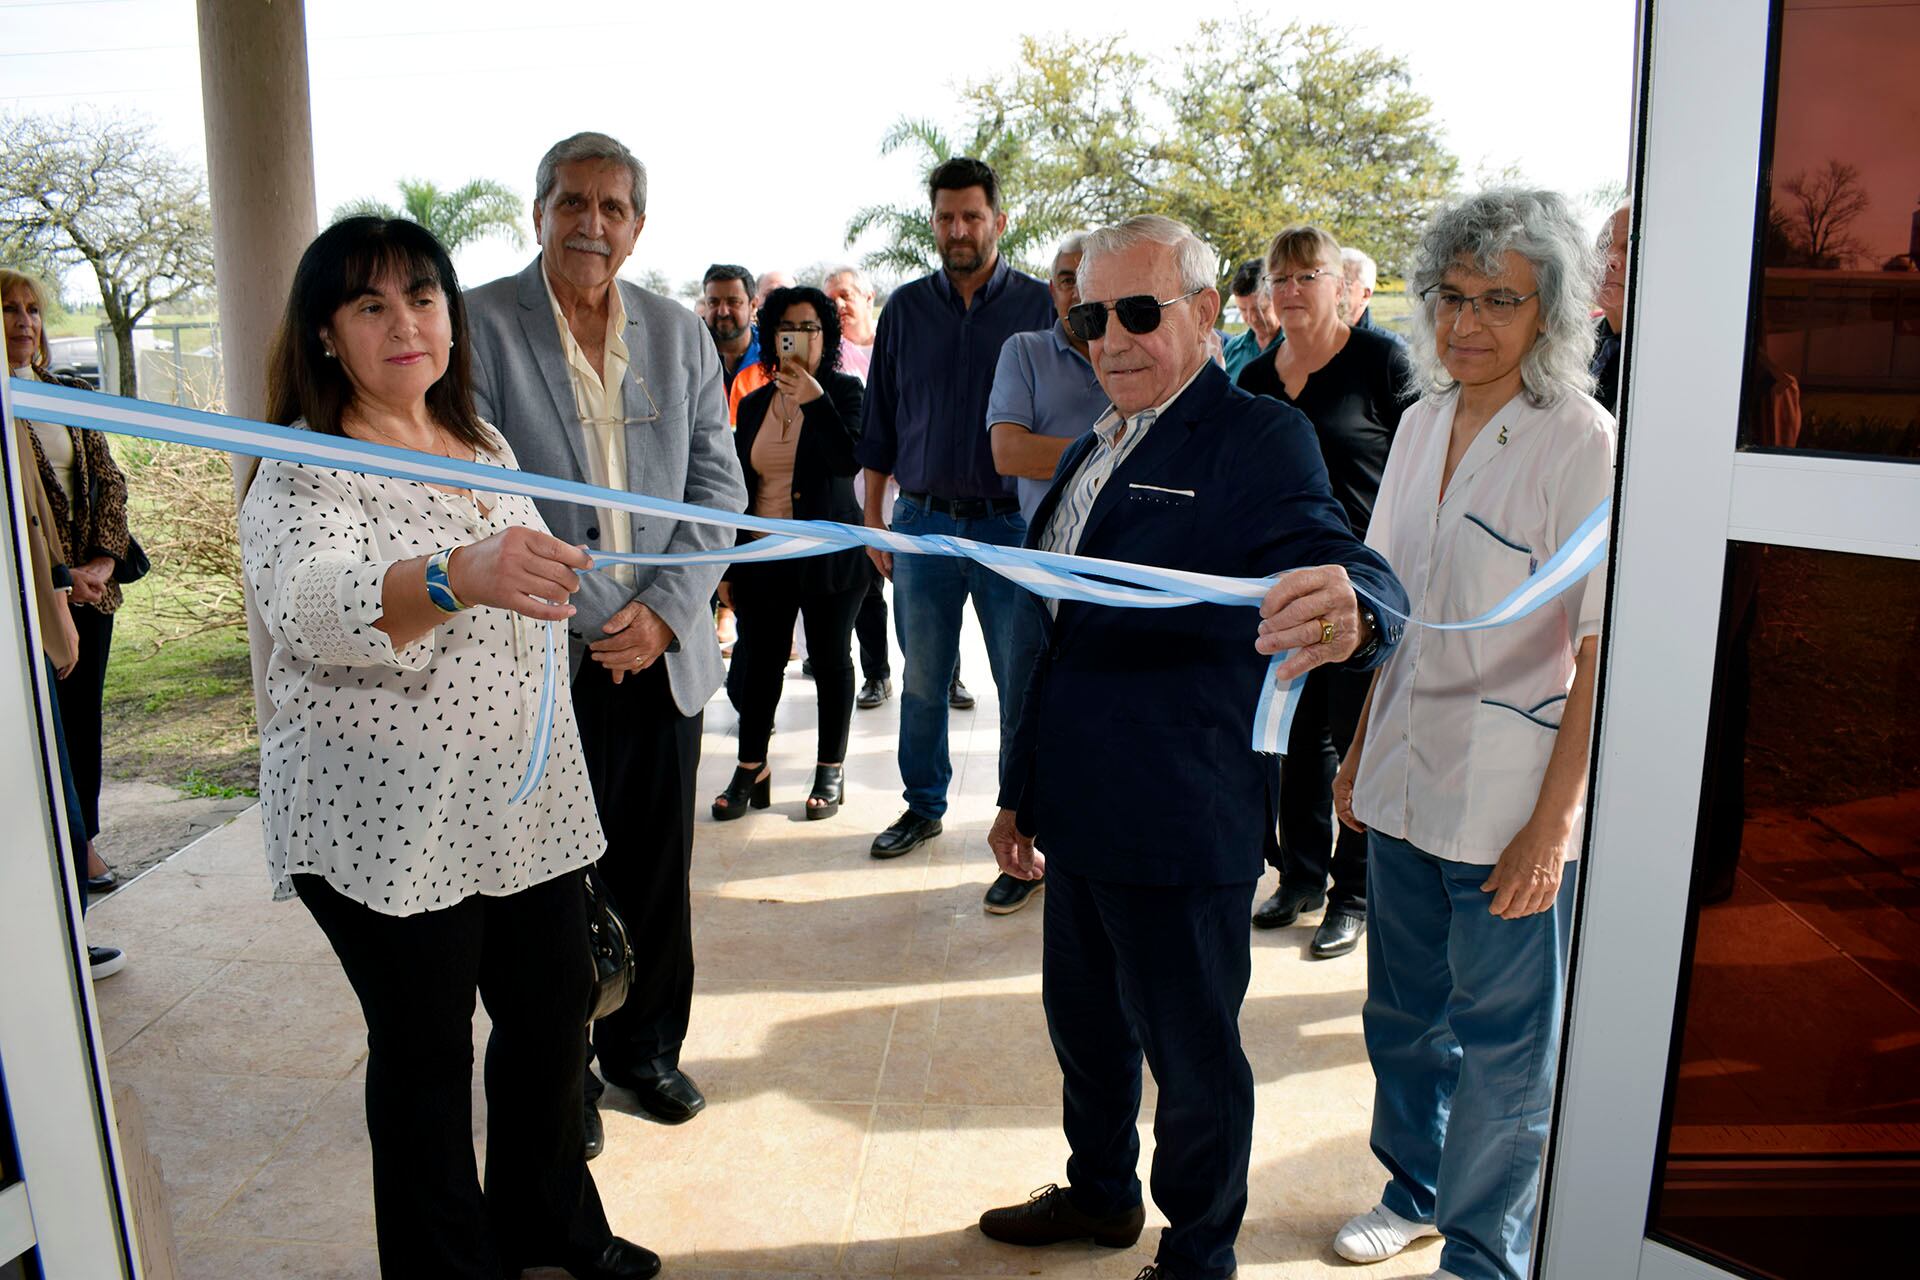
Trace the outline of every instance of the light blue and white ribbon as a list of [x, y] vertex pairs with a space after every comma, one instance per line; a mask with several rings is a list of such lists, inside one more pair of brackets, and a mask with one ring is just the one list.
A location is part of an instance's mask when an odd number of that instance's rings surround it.
[[[1277, 578], [1238, 578], [990, 544], [948, 535], [914, 536], [833, 522], [774, 519], [727, 512], [558, 478], [202, 411], [10, 378], [0, 393], [9, 426], [16, 413], [35, 420], [318, 467], [623, 511], [766, 534], [741, 546], [694, 553], [593, 553], [595, 569], [617, 564], [654, 566], [775, 561], [868, 547], [899, 554], [934, 554], [968, 558], [1043, 597], [1122, 607], [1172, 608], [1195, 604], [1257, 605]], [[1379, 614], [1439, 630], [1470, 630], [1505, 625], [1536, 610], [1582, 578], [1605, 559], [1611, 501], [1598, 507], [1559, 551], [1501, 604], [1477, 618], [1452, 624], [1413, 619], [1354, 584]], [[1283, 754], [1303, 680], [1280, 682], [1274, 674], [1288, 654], [1274, 656], [1254, 722], [1253, 749]], [[558, 674], [558, 631], [549, 623], [540, 701], [526, 775], [512, 800], [522, 800], [540, 785], [551, 741]]]

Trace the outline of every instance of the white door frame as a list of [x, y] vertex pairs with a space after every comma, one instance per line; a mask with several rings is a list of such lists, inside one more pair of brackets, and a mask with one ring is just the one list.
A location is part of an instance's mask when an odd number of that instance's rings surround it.
[[1744, 369], [1769, 56], [1770, 0], [1651, 0], [1643, 6], [1631, 315], [1609, 623], [1604, 658], [1591, 819], [1543, 1230], [1540, 1275], [1553, 1280], [1719, 1280], [1732, 1274], [1646, 1237], [1674, 1028], [1727, 546], [1730, 539], [1920, 559], [1920, 467], [1913, 463], [1737, 452], [1736, 432]]
[[31, 588], [18, 456], [13, 446], [11, 396], [0, 377], [0, 453], [4, 458], [6, 548], [0, 555], [0, 801], [8, 830], [0, 860], [0, 974], [5, 974], [0, 1009], [0, 1062], [4, 1062], [7, 1099], [25, 1181], [0, 1195], [1, 1264], [36, 1244], [48, 1277], [137, 1278], [123, 1206], [128, 1203], [120, 1164], [81, 918], [80, 888], [62, 868], [68, 838], [55, 746], [44, 710], [50, 697]]

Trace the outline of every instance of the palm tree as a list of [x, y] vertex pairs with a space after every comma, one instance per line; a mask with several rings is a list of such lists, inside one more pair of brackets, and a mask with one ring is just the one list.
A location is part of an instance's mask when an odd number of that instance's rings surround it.
[[[1001, 181], [1003, 206], [1009, 214], [1009, 229], [1000, 242], [1000, 251], [1018, 267], [1045, 276], [1049, 265], [1044, 258], [1056, 237], [1079, 224], [1068, 211], [1052, 208], [1025, 181], [1031, 167], [1029, 148], [1024, 138], [1011, 131], [1002, 119], [979, 119], [966, 150], [958, 150], [943, 130], [926, 119], [901, 118], [890, 128], [879, 143], [882, 156], [911, 146], [921, 154], [923, 174], [956, 155], [970, 155], [988, 163]], [[849, 248], [870, 231], [885, 237], [880, 247], [864, 255], [861, 263], [875, 274], [900, 278], [916, 276], [938, 266], [939, 260], [925, 202], [906, 205], [869, 205], [858, 210], [848, 223], [845, 242]]]
[[442, 192], [434, 183], [404, 178], [397, 183], [403, 199], [399, 210], [374, 199], [361, 199], [335, 209], [332, 221], [361, 215], [412, 220], [432, 232], [450, 254], [469, 243], [495, 235], [509, 235], [518, 248], [527, 245], [527, 237], [521, 221], [522, 201], [508, 186], [488, 179], [476, 179], [450, 192]]

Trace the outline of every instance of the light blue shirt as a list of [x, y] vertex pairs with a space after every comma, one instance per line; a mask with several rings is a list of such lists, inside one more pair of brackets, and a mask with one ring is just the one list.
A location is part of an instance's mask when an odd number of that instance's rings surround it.
[[[989, 432], [995, 423], [1013, 423], [1045, 436], [1073, 440], [1094, 426], [1111, 406], [1089, 362], [1074, 348], [1057, 323], [1046, 330], [1013, 334], [1001, 347], [988, 404], [986, 425]], [[1017, 492], [1022, 514], [1030, 523], [1051, 482], [1017, 477]]]

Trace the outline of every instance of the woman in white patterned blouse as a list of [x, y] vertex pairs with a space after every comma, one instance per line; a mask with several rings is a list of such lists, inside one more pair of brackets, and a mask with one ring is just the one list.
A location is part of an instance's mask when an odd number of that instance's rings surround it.
[[[245, 569], [274, 644], [266, 679], [274, 713], [262, 729], [262, 808], [275, 898], [298, 895], [331, 941], [370, 1026], [366, 1095], [382, 1275], [497, 1277], [548, 1264], [582, 1277], [651, 1277], [658, 1257], [612, 1235], [587, 1168], [583, 1122], [584, 1029], [592, 980], [582, 879], [603, 848], [567, 686], [558, 682], [550, 756], [541, 782], [520, 804], [508, 804], [527, 766], [545, 659], [543, 624], [568, 617], [587, 554], [551, 536], [531, 500], [270, 461], [262, 465], [240, 513]], [[302, 256], [271, 362], [270, 397], [274, 421], [453, 458], [514, 466], [508, 445], [475, 415], [469, 392], [464, 309], [451, 262], [429, 233], [409, 222], [357, 217], [332, 226]], [[471, 1018], [477, 990], [494, 1021], [487, 1053], [488, 1139], [484, 1197], [471, 1143]]]

